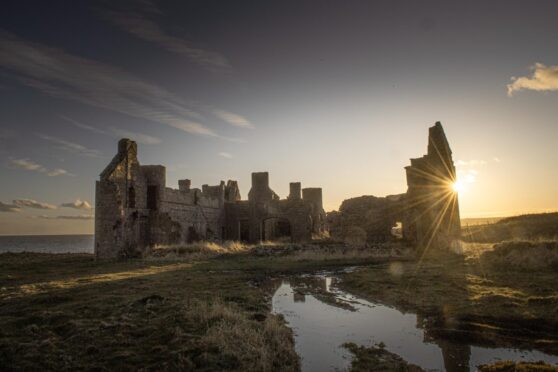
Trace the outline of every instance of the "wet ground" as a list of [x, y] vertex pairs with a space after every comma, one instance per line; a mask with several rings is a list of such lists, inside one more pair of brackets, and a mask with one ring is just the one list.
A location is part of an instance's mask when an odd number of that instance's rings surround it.
[[409, 362], [417, 365], [426, 370], [439, 371], [460, 371], [475, 370], [478, 365], [503, 360], [526, 361], [537, 361], [542, 360], [549, 363], [558, 363], [558, 357], [535, 350], [525, 350], [510, 348], [494, 348], [480, 347], [457, 341], [437, 340], [430, 337], [425, 329], [424, 321], [412, 313], [404, 313], [394, 308], [378, 303], [367, 301], [340, 290], [334, 285], [338, 279], [332, 274], [323, 274], [303, 275], [286, 279], [276, 291], [272, 299], [273, 312], [283, 315], [295, 334], [296, 349], [302, 360], [302, 371], [321, 371], [342, 370], [350, 367], [351, 353], [341, 345], [347, 342], [368, 346], [383, 344], [388, 351], [399, 355]]

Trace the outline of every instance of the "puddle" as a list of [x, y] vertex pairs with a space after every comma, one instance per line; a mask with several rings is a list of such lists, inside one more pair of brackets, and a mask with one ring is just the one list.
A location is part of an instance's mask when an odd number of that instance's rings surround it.
[[[368, 346], [383, 342], [387, 350], [397, 354], [409, 362], [431, 371], [453, 371], [476, 370], [476, 365], [493, 362], [500, 360], [535, 361], [543, 360], [549, 363], [558, 363], [558, 357], [540, 352], [501, 348], [486, 348], [450, 341], [431, 340], [423, 329], [416, 326], [421, 323], [416, 314], [404, 313], [384, 305], [372, 303], [336, 289], [332, 284], [335, 278], [323, 276], [292, 278], [284, 281], [274, 294], [272, 301], [273, 311], [283, 315], [295, 333], [296, 351], [301, 357], [302, 371], [326, 371], [345, 370], [350, 364], [351, 354], [341, 346], [345, 341]], [[317, 291], [306, 291], [310, 285], [316, 287]], [[303, 294], [308, 292], [319, 293], [315, 295]], [[308, 280], [313, 281], [309, 286]]]

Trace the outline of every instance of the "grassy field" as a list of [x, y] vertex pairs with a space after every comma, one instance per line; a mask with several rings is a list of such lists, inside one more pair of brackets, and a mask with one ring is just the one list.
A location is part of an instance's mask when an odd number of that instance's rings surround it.
[[[270, 299], [283, 276], [358, 265], [360, 269], [343, 275], [341, 285], [349, 292], [420, 314], [427, 320], [429, 332], [435, 336], [501, 346], [518, 340], [546, 351], [558, 353], [558, 274], [550, 269], [538, 270], [535, 275], [528, 271], [497, 270], [498, 261], [482, 260], [479, 251], [465, 258], [458, 256], [430, 257], [416, 263], [406, 248], [393, 245], [372, 248], [351, 248], [338, 244], [235, 246], [220, 246], [204, 243], [196, 246], [160, 248], [147, 258], [125, 261], [95, 261], [91, 255], [79, 254], [50, 255], [25, 253], [0, 255], [0, 364], [3, 370], [183, 370], [294, 371], [299, 369], [299, 358], [294, 351], [293, 334], [280, 317], [270, 313]], [[382, 352], [355, 347], [351, 349], [357, 357], [354, 368], [366, 368], [360, 361], [374, 361]]]
[[350, 250], [338, 245], [320, 247], [321, 255], [315, 254], [312, 261], [307, 258], [317, 247], [263, 245], [258, 247], [218, 246], [204, 243], [196, 246], [161, 248], [152, 255], [143, 259], [124, 261], [95, 261], [92, 255], [80, 254], [53, 255], [25, 253], [0, 255], [0, 364], [3, 370], [115, 370], [153, 370], [170, 369], [282, 371], [299, 370], [299, 360], [294, 350], [292, 332], [285, 326], [281, 317], [270, 314], [270, 298], [281, 281], [274, 280], [278, 275], [306, 272], [342, 265], [364, 264], [381, 260], [392, 251], [374, 253]]
[[482, 255], [474, 254], [464, 256], [450, 255], [429, 255], [417, 261], [379, 263], [342, 275], [343, 280], [340, 285], [343, 289], [366, 298], [418, 314], [428, 335], [435, 339], [456, 340], [484, 346], [512, 346], [530, 349], [534, 347], [558, 355], [558, 273], [553, 266], [540, 266], [535, 270], [530, 270], [530, 266], [521, 268], [501, 264], [499, 260], [492, 260], [492, 256], [499, 256], [498, 252], [490, 251]]
[[541, 213], [539, 214], [531, 214], [502, 218], [493, 223], [485, 224], [462, 224], [462, 239], [468, 242], [491, 243], [501, 242], [511, 240], [527, 240], [532, 241], [540, 239], [548, 240], [549, 239], [554, 240], [558, 239], [558, 213]]

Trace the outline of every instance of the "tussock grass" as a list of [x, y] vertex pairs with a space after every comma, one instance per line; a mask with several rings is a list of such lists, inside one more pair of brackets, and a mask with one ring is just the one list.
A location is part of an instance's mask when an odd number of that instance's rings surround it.
[[166, 259], [180, 258], [194, 260], [201, 259], [205, 259], [225, 254], [235, 254], [247, 252], [253, 248], [253, 246], [241, 242], [231, 241], [226, 241], [221, 243], [205, 241], [202, 241], [190, 244], [186, 244], [161, 246], [155, 246], [147, 256], [146, 258], [168, 258]]
[[260, 321], [248, 318], [245, 313], [221, 301], [217, 300], [211, 303], [205, 302], [195, 302], [185, 316], [196, 321], [205, 326], [204, 336], [199, 340], [204, 344], [209, 345], [208, 349], [217, 348], [222, 357], [226, 360], [234, 361], [230, 367], [242, 367], [242, 370], [259, 371], [298, 370], [298, 358], [295, 352], [291, 331], [285, 327], [283, 319], [278, 316], [269, 314]]
[[[274, 284], [265, 285], [259, 281], [259, 273], [225, 269], [230, 260], [212, 260], [203, 264], [179, 263], [161, 260], [94, 261], [92, 257], [59, 255], [29, 257], [9, 254], [0, 256], [0, 287], [4, 296], [0, 308], [0, 365], [2, 370], [183, 370], [290, 371], [297, 370], [299, 361], [294, 349], [292, 334], [281, 318], [270, 314], [269, 296], [274, 290]], [[21, 286], [38, 285], [42, 291], [21, 293]], [[72, 285], [44, 285], [61, 282]]]
[[481, 263], [497, 267], [503, 267], [527, 271], [538, 270], [549, 270], [558, 271], [558, 241], [509, 241], [493, 245], [493, 249], [485, 252], [480, 255]]
[[386, 243], [369, 246], [358, 244], [347, 244], [323, 240], [309, 243], [295, 243], [280, 241], [267, 241], [256, 244], [248, 244], [239, 242], [227, 241], [222, 243], [210, 242], [202, 242], [172, 246], [158, 246], [153, 249], [146, 259], [189, 260], [201, 260], [226, 255], [244, 255], [260, 257], [278, 257], [282, 259], [293, 261], [321, 261], [352, 260], [397, 257], [412, 257], [412, 249], [397, 243]]

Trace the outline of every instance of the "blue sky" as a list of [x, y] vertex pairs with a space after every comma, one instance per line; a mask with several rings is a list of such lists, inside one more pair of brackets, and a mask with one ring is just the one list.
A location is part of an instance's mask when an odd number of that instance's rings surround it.
[[175, 187], [178, 178], [190, 178], [196, 187], [229, 179], [239, 180], [242, 196], [247, 196], [251, 171], [270, 171], [271, 186], [283, 197], [288, 193], [288, 182], [301, 181], [304, 187], [323, 186], [325, 209], [336, 209], [343, 199], [365, 194], [378, 196], [406, 192], [404, 165], [426, 152], [427, 128], [440, 120], [444, 125], [460, 175], [468, 187], [460, 196], [462, 216], [502, 215], [558, 209], [556, 141], [558, 137], [558, 49], [556, 45], [558, 4], [554, 1], [378, 1], [280, 1], [164, 1], [136, 0], [115, 3], [108, 1], [3, 1], [0, 32], [0, 178], [0, 234], [91, 233], [95, 179], [115, 153], [117, 139], [128, 136], [138, 141], [141, 163], [167, 165], [167, 185]]

